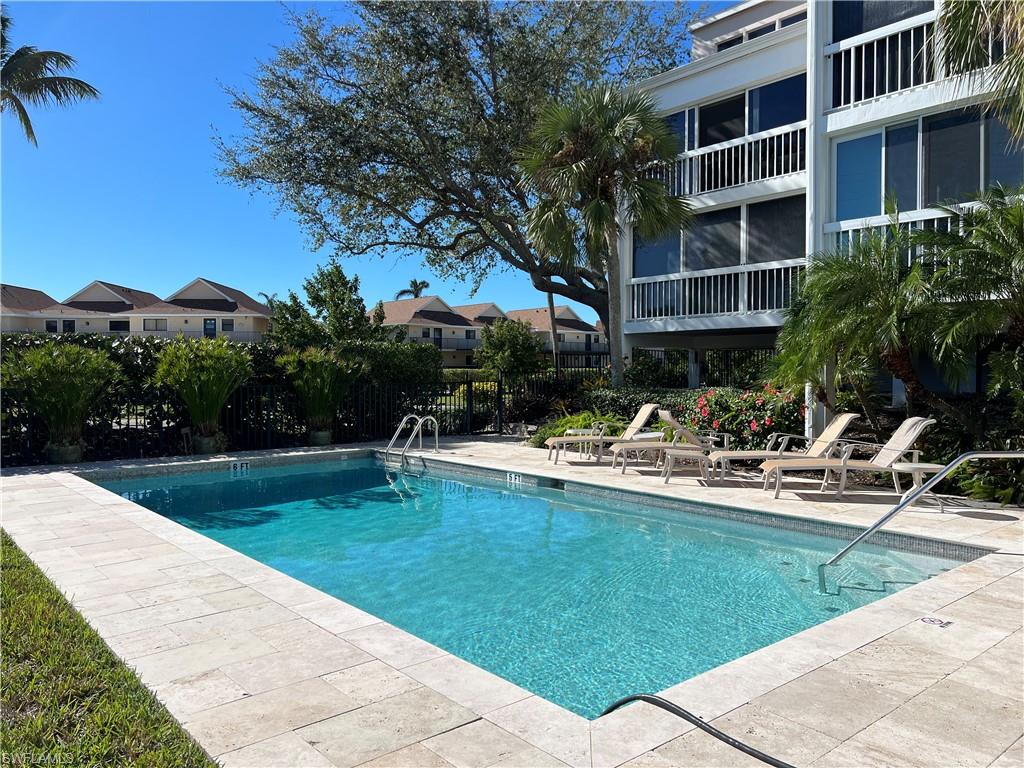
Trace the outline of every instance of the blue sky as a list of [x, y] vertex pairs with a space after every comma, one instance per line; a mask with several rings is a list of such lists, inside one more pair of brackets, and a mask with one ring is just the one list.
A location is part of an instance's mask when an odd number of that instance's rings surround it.
[[[4, 113], [0, 137], [2, 281], [40, 289], [61, 301], [93, 279], [103, 279], [167, 295], [197, 276], [208, 277], [251, 293], [294, 290], [329, 254], [312, 252], [303, 232], [287, 211], [278, 212], [273, 201], [218, 178], [213, 132], [231, 136], [242, 128], [221, 86], [247, 87], [258, 63], [292, 38], [284, 6], [274, 2], [183, 3], [9, 2], [13, 44], [66, 51], [78, 59], [77, 75], [100, 89], [103, 98], [64, 109], [31, 109], [38, 149], [26, 142], [15, 119]], [[430, 280], [431, 291], [455, 303], [471, 300], [469, 284], [441, 280], [415, 259], [366, 257], [343, 261], [347, 273], [360, 275], [367, 304], [390, 297], [412, 277]], [[545, 300], [520, 272], [507, 271], [490, 275], [474, 300], [494, 300], [507, 309], [544, 305]], [[340, 16], [348, 13], [344, 3], [317, 3], [320, 12]], [[589, 319], [596, 317], [587, 307], [577, 307]]]

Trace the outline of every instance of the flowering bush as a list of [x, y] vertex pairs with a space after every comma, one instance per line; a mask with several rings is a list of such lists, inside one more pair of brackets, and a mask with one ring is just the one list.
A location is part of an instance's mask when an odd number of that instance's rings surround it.
[[792, 393], [781, 390], [770, 384], [765, 384], [749, 391], [730, 388], [718, 388], [690, 390], [653, 390], [626, 388], [614, 390], [594, 390], [585, 396], [586, 406], [592, 409], [620, 414], [628, 420], [645, 402], [655, 402], [671, 409], [677, 419], [697, 431], [712, 430], [729, 433], [732, 437], [730, 447], [738, 449], [763, 448], [772, 432], [803, 433], [804, 404]]

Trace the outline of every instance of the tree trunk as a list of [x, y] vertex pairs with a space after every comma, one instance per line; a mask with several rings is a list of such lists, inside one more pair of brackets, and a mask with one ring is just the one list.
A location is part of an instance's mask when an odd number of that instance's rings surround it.
[[550, 327], [550, 331], [554, 368], [557, 377], [560, 370], [559, 348], [557, 334], [557, 323], [556, 319], [554, 301], [552, 292], [547, 292], [547, 297]]
[[608, 309], [608, 321], [607, 328], [611, 367], [611, 383], [614, 388], [624, 386], [624, 366], [622, 350], [622, 315], [620, 270], [618, 240], [618, 228], [616, 223], [611, 223], [606, 229], [605, 234], [607, 249]]
[[847, 378], [854, 391], [875, 438], [876, 442], [883, 442], [881, 428], [874, 405], [871, 401], [869, 394], [858, 377], [849, 374]]
[[967, 415], [925, 387], [917, 374], [909, 348], [904, 347], [885, 354], [880, 357], [890, 373], [902, 381], [907, 393], [908, 403], [926, 404], [951, 420], [961, 425], [970, 434], [979, 440], [984, 440], [984, 430], [980, 421]]

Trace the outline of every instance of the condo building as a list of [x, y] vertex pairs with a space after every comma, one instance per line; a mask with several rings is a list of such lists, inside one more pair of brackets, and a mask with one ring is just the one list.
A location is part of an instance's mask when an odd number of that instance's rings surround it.
[[[1024, 181], [1024, 153], [1009, 144], [1005, 124], [979, 106], [992, 87], [986, 77], [954, 78], [944, 73], [936, 37], [937, 0], [838, 0], [806, 4], [789, 0], [747, 0], [693, 24], [692, 62], [644, 81], [639, 86], [654, 96], [676, 133], [681, 153], [662, 176], [673, 192], [688, 196], [695, 215], [692, 227], [647, 243], [625, 228], [622, 239], [624, 344], [627, 356], [634, 347], [690, 349], [690, 385], [701, 382], [701, 351], [713, 349], [771, 349], [811, 254], [842, 246], [865, 231], [886, 225], [885, 200], [897, 202], [901, 222], [913, 227], [941, 227], [945, 218], [937, 203], [969, 200], [992, 184], [1019, 185]], [[1001, 40], [988, 41], [992, 57], [1002, 56]]]

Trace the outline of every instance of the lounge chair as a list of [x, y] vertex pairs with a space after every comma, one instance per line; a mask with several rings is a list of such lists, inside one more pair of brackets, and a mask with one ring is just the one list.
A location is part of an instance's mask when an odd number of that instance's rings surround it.
[[[599, 463], [603, 457], [605, 447], [615, 443], [633, 440], [661, 440], [665, 435], [660, 432], [642, 431], [653, 414], [658, 408], [657, 404], [648, 403], [642, 406], [632, 421], [621, 436], [608, 436], [604, 434], [593, 435], [586, 441], [588, 445], [596, 449], [596, 459]], [[560, 453], [567, 445], [580, 445], [580, 436], [567, 435], [548, 438], [545, 442], [545, 446], [549, 449], [548, 457], [549, 461], [554, 450], [554, 463], [557, 464]]]
[[[936, 423], [934, 419], [919, 417], [912, 417], [905, 420], [884, 445], [840, 440], [835, 442], [827, 457], [809, 458], [772, 459], [763, 462], [760, 466], [764, 473], [763, 487], [766, 491], [771, 477], [775, 478], [775, 498], [779, 498], [783, 474], [788, 471], [825, 471], [821, 489], [825, 491], [833, 472], [838, 473], [839, 481], [836, 498], [841, 498], [846, 486], [848, 471], [870, 471], [891, 473], [897, 493], [901, 492], [897, 470], [893, 468], [894, 464], [902, 462], [909, 453], [911, 462], [918, 462], [919, 452], [911, 448], [926, 428]], [[852, 459], [852, 453], [858, 449], [870, 448], [877, 449], [871, 459]]]
[[618, 460], [622, 459], [622, 473], [624, 474], [630, 455], [634, 456], [638, 462], [645, 455], [656, 467], [668, 449], [679, 450], [708, 451], [715, 447], [717, 440], [724, 437], [725, 445], [728, 445], [729, 436], [723, 433], [710, 433], [699, 435], [694, 433], [679, 423], [668, 409], [658, 409], [658, 419], [670, 426], [674, 433], [672, 442], [661, 441], [653, 445], [638, 444], [636, 440], [621, 441], [611, 444], [608, 449], [612, 457], [612, 468], [616, 467]]
[[818, 458], [826, 456], [833, 446], [853, 421], [860, 417], [854, 413], [843, 413], [834, 417], [822, 433], [804, 450], [789, 450], [790, 443], [796, 440], [808, 440], [807, 436], [787, 433], [774, 433], [769, 436], [766, 448], [762, 450], [731, 450], [712, 451], [709, 455], [713, 476], [717, 467], [721, 479], [729, 473], [731, 461], [779, 459]]

